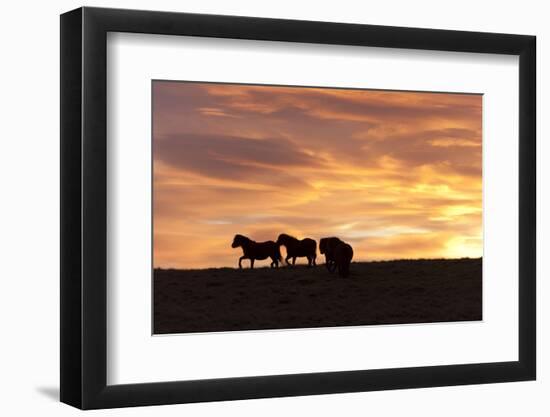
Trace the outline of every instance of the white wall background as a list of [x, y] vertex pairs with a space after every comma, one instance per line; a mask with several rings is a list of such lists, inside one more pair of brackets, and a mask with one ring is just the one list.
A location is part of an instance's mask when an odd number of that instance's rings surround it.
[[[33, 1], [7, 3], [3, 5], [1, 24], [0, 102], [2, 151], [0, 155], [0, 172], [2, 196], [0, 207], [0, 251], [1, 255], [0, 328], [3, 334], [0, 349], [0, 409], [4, 415], [48, 414], [64, 416], [78, 414], [75, 409], [57, 402], [58, 392], [59, 231], [59, 14], [82, 5], [77, 1], [61, 0], [54, 3]], [[95, 415], [174, 415], [207, 416], [220, 415], [236, 416], [317, 414], [322, 416], [347, 415], [404, 415], [441, 416], [487, 415], [510, 416], [516, 415], [545, 416], [550, 410], [547, 394], [550, 390], [550, 362], [547, 358], [550, 342], [550, 329], [546, 322], [550, 308], [544, 301], [550, 297], [550, 286], [545, 279], [550, 272], [550, 263], [545, 255], [550, 249], [550, 223], [539, 214], [550, 210], [550, 191], [542, 189], [550, 177], [550, 165], [542, 163], [550, 158], [550, 148], [542, 139], [548, 132], [548, 122], [542, 118], [550, 95], [550, 87], [543, 73], [548, 72], [550, 32], [545, 3], [534, 0], [514, 1], [475, 1], [447, 2], [422, 0], [410, 1], [360, 2], [349, 0], [334, 2], [283, 0], [264, 2], [251, 0], [151, 1], [88, 1], [86, 5], [205, 13], [228, 14], [434, 28], [533, 34], [538, 36], [538, 55], [539, 221], [538, 310], [539, 350], [538, 381], [533, 382], [274, 399], [98, 411]]]

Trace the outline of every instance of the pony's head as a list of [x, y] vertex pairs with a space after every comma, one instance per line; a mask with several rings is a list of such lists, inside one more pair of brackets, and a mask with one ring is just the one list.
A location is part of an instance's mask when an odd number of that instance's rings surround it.
[[247, 241], [249, 241], [249, 239], [242, 235], [238, 234], [236, 235], [235, 235], [231, 246], [233, 247], [231, 248], [236, 248], [241, 246]]

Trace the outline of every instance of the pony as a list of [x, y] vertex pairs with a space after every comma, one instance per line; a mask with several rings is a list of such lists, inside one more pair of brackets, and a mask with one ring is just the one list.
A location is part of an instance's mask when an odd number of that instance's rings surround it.
[[239, 234], [235, 235], [231, 246], [234, 248], [241, 247], [244, 255], [239, 258], [239, 269], [243, 268], [241, 263], [243, 259], [250, 259], [250, 268], [253, 269], [255, 260], [264, 260], [269, 257], [272, 261], [270, 265], [272, 267], [278, 267], [279, 263], [282, 259], [279, 245], [272, 241], [260, 242], [256, 242], [243, 235]]
[[294, 267], [297, 257], [306, 257], [308, 261], [308, 267], [315, 266], [316, 264], [316, 254], [317, 244], [315, 240], [309, 238], [305, 238], [301, 240], [287, 234], [279, 234], [277, 241], [278, 246], [285, 246], [287, 253], [285, 260], [288, 266], [290, 264], [289, 259], [292, 258], [292, 264]]
[[336, 237], [330, 237], [328, 238], [322, 238], [319, 243], [320, 253], [325, 255], [325, 264], [327, 268], [331, 273], [338, 269], [338, 272], [341, 277], [346, 278], [349, 274], [349, 269], [351, 261], [353, 257], [353, 249], [350, 245]]

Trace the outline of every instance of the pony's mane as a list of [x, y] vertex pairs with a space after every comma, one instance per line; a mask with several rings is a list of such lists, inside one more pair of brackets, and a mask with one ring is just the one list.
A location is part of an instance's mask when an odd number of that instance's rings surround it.
[[287, 238], [289, 238], [295, 240], [300, 240], [298, 239], [294, 236], [284, 233], [283, 232], [280, 236]]

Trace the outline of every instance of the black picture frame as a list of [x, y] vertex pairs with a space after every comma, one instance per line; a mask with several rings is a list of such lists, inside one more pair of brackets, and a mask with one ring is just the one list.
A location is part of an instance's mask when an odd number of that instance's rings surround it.
[[[83, 7], [61, 15], [61, 310], [61, 401], [81, 409], [89, 409], [321, 394], [532, 380], [536, 377], [536, 133], [536, 38], [531, 36], [289, 20]], [[107, 32], [121, 32], [327, 44], [518, 55], [519, 62], [519, 361], [504, 362], [265, 376], [118, 385], [107, 385], [107, 302], [106, 267], [107, 227], [106, 58]]]

